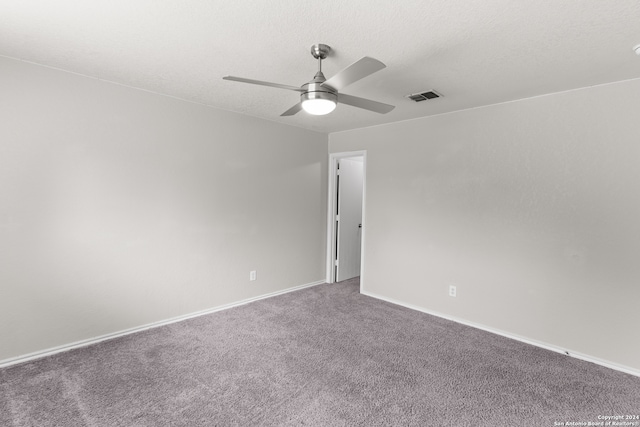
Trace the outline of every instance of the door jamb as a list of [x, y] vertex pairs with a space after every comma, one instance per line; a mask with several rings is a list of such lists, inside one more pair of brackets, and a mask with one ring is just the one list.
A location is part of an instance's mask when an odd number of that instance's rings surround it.
[[327, 241], [327, 252], [326, 279], [327, 283], [335, 283], [335, 273], [334, 262], [336, 255], [336, 244], [337, 234], [335, 213], [336, 203], [336, 194], [337, 188], [336, 175], [338, 160], [346, 158], [358, 157], [362, 157], [363, 161], [362, 221], [361, 236], [360, 284], [360, 292], [363, 289], [366, 248], [366, 196], [367, 154], [366, 149], [362, 151], [357, 151], [334, 153], [329, 153], [328, 194]]

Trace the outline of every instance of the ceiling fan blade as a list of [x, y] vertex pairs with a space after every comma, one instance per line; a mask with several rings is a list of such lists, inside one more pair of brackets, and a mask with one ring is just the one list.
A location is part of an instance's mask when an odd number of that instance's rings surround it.
[[296, 104], [289, 109], [280, 115], [283, 116], [290, 116], [294, 115], [300, 111], [302, 110], [302, 104], [301, 102], [297, 104]]
[[395, 106], [367, 99], [339, 93], [337, 96], [339, 103], [345, 104], [364, 109], [382, 114], [385, 114], [393, 110]]
[[247, 83], [266, 86], [302, 92], [304, 90], [299, 87], [288, 85], [281, 84], [262, 81], [244, 78], [232, 76], [226, 76], [222, 78], [227, 80]]
[[329, 86], [338, 91], [342, 90], [345, 87], [386, 67], [385, 64], [371, 57], [364, 57], [342, 70], [322, 84], [322, 86]]

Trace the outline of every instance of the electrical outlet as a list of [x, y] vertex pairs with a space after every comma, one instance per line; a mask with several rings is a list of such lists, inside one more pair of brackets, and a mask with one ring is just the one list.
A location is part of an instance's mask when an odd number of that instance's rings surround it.
[[457, 293], [457, 291], [456, 286], [452, 285], [450, 285], [449, 288], [449, 296], [454, 297], [456, 297]]
[[250, 281], [254, 281], [257, 280], [257, 275], [256, 271], [250, 271], [249, 279]]

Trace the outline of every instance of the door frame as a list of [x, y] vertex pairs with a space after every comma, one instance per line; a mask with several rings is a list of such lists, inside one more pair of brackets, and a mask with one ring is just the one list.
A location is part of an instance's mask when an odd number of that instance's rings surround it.
[[334, 261], [336, 257], [337, 231], [336, 223], [337, 183], [336, 176], [338, 161], [341, 159], [359, 157], [363, 159], [363, 180], [362, 203], [361, 251], [360, 258], [360, 290], [362, 291], [364, 282], [366, 237], [366, 197], [367, 153], [365, 149], [361, 151], [356, 151], [333, 153], [329, 154], [328, 192], [327, 239], [326, 278], [327, 283], [335, 283], [335, 274]]

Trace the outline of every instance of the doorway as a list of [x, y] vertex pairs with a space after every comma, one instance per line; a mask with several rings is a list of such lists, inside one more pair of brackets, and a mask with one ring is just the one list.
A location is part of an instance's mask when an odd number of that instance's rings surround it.
[[360, 286], [362, 290], [363, 278], [365, 229], [366, 171], [366, 151], [338, 153], [330, 154], [329, 171], [328, 230], [327, 269], [327, 283], [333, 283], [355, 277], [360, 276]]

